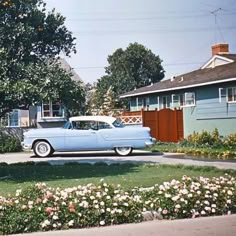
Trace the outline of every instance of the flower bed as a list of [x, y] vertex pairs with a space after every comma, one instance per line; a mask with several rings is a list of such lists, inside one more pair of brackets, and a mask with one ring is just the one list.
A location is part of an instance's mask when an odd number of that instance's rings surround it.
[[181, 181], [174, 180], [148, 188], [136, 188], [126, 192], [119, 186], [108, 185], [102, 181], [100, 185], [96, 186], [92, 184], [64, 189], [47, 187], [44, 183], [39, 183], [23, 191], [17, 190], [15, 197], [0, 197], [0, 234], [9, 234], [27, 232], [52, 230], [89, 227], [136, 222], [141, 222], [145, 212], [150, 211], [156, 212], [166, 219], [189, 218], [236, 213], [236, 179], [228, 175], [222, 177], [209, 179], [201, 177], [197, 178], [191, 178], [184, 175]]

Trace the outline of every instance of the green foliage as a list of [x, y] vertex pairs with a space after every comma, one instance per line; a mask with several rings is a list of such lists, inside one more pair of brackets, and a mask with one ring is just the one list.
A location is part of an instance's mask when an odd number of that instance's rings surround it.
[[19, 138], [12, 136], [0, 130], [0, 153], [11, 152], [15, 152], [22, 151], [22, 147]]
[[212, 133], [208, 132], [204, 130], [202, 132], [198, 133], [199, 132], [194, 132], [193, 134], [188, 136], [187, 139], [184, 139], [180, 141], [180, 146], [186, 146], [186, 145], [190, 146], [199, 147], [216, 146], [221, 146], [222, 142], [222, 141], [220, 138], [218, 129], [214, 129]]
[[61, 69], [57, 61], [57, 57], [61, 52], [68, 56], [71, 52], [75, 52], [75, 39], [65, 26], [65, 18], [54, 10], [50, 12], [46, 12], [45, 5], [42, 0], [2, 0], [0, 3], [0, 99], [0, 117], [14, 109], [28, 109], [30, 105], [34, 105], [40, 103], [44, 100], [59, 100], [70, 108], [78, 108], [84, 101], [84, 94], [82, 90], [81, 85], [71, 80], [71, 76], [68, 73]]
[[225, 137], [225, 140], [224, 138], [223, 143], [226, 147], [231, 148], [236, 148], [236, 133], [233, 133]]
[[218, 129], [214, 129], [211, 133], [204, 130], [200, 132], [195, 132], [191, 135], [189, 135], [186, 139], [182, 139], [179, 143], [159, 143], [150, 149], [155, 150], [167, 152], [171, 152], [184, 153], [188, 155], [192, 155], [196, 156], [207, 157], [213, 159], [221, 159], [225, 160], [230, 159], [236, 159], [236, 133], [231, 134], [223, 138], [220, 137]]
[[[112, 86], [115, 98], [118, 101], [120, 95], [124, 93], [140, 87], [146, 86], [159, 81], [164, 78], [164, 70], [161, 64], [161, 59], [146, 48], [143, 45], [136, 43], [131, 44], [124, 50], [120, 48], [116, 50], [113, 54], [108, 56], [108, 61], [109, 65], [106, 68], [106, 74], [102, 78], [98, 80], [97, 87], [98, 92], [100, 100], [100, 107], [105, 99], [103, 97], [106, 92], [110, 86]], [[125, 101], [120, 102], [120, 104], [117, 104], [120, 108], [127, 102]]]

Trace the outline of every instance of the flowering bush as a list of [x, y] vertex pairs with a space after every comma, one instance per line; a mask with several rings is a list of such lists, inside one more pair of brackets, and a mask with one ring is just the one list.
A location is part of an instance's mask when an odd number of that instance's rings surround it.
[[39, 183], [23, 191], [17, 190], [15, 196], [4, 197], [0, 197], [0, 234], [7, 234], [73, 228], [78, 228], [135, 222], [139, 222], [143, 220], [143, 213], [147, 211], [154, 211], [158, 212], [166, 219], [187, 218], [192, 217], [216, 215], [236, 213], [236, 179], [227, 175], [223, 177], [209, 179], [201, 177], [193, 179], [184, 175], [181, 181], [174, 180], [148, 188], [136, 188], [126, 192], [119, 186], [108, 185], [102, 181], [100, 185], [96, 186], [92, 184], [64, 189], [47, 187], [44, 183]]

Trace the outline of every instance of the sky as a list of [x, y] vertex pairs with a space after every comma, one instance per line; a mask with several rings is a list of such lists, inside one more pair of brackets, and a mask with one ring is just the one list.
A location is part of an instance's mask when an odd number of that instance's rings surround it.
[[104, 67], [108, 65], [107, 60], [108, 56], [113, 54], [119, 48], [126, 49], [130, 43], [138, 43], [143, 45], [150, 50], [162, 60], [162, 65], [165, 71], [165, 79], [166, 79], [198, 69], [211, 58], [211, 46], [220, 43], [228, 43], [229, 47], [230, 53], [236, 53], [236, 0], [128, 0], [43, 0], [47, 5], [47, 10], [50, 11], [54, 8], [66, 18], [66, 25], [76, 39], [76, 43], [77, 53], [66, 59], [69, 64], [78, 74], [85, 83], [94, 83], [106, 73]]

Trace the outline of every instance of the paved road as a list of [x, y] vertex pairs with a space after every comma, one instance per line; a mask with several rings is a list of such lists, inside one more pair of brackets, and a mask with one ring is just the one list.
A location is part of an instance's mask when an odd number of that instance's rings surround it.
[[[113, 226], [96, 228], [84, 229], [77, 229], [69, 230], [44, 232], [32, 233], [26, 235], [29, 236], [41, 236], [39, 235], [48, 236], [108, 236], [236, 236], [236, 215], [231, 215], [229, 216], [206, 217], [204, 218], [191, 219], [168, 221], [153, 221], [145, 222], [137, 224], [129, 224]], [[19, 236], [19, 234], [15, 235]]]
[[63, 164], [67, 162], [80, 162], [82, 163], [87, 162], [91, 163], [100, 162], [105, 162], [109, 164], [119, 162], [136, 162], [134, 163], [140, 162], [144, 162], [166, 164], [182, 164], [187, 165], [208, 166], [212, 166], [223, 169], [236, 169], [236, 161], [233, 162], [213, 161], [197, 160], [182, 158], [184, 156], [180, 154], [168, 153], [160, 154], [162, 153], [154, 153], [142, 151], [135, 151], [132, 156], [124, 157], [117, 156], [112, 152], [108, 151], [106, 152], [82, 152], [62, 154], [60, 153], [55, 153], [52, 157], [48, 158], [38, 158], [34, 156], [32, 152], [24, 153], [16, 153], [0, 154], [0, 162], [12, 163], [32, 161], [36, 162], [43, 161], [47, 161], [53, 164], [58, 165]]

